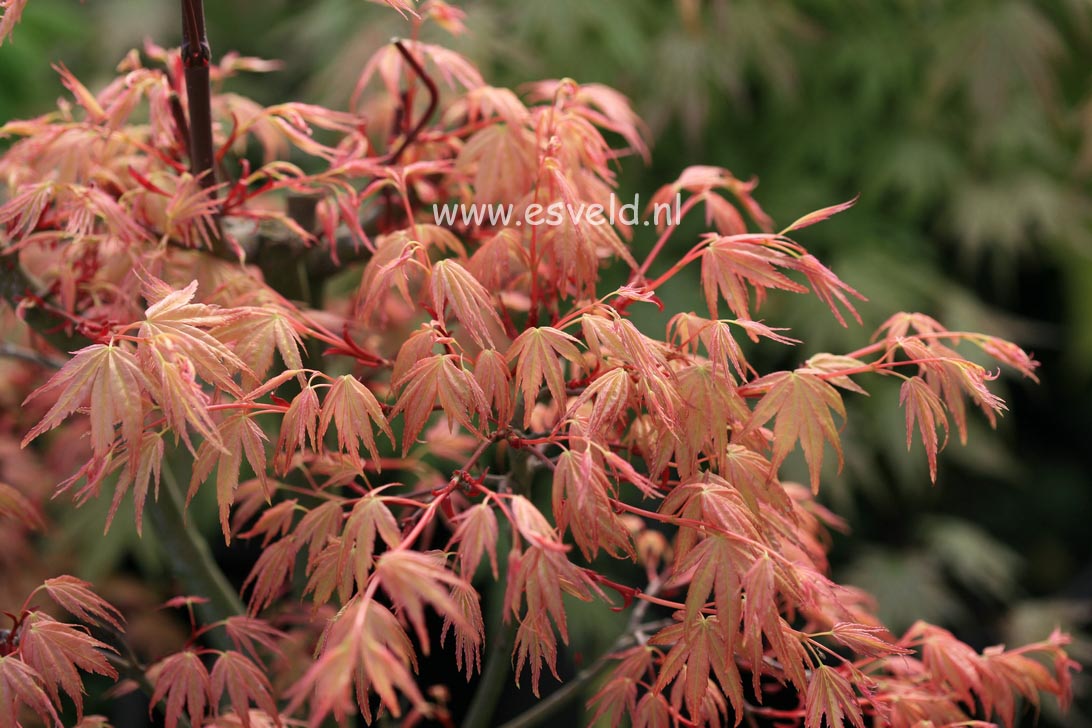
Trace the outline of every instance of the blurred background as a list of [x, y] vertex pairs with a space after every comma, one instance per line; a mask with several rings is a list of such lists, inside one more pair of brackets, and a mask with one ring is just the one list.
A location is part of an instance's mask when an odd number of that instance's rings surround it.
[[[555, 0], [546, 2], [481, 0], [456, 4], [467, 11], [467, 34], [441, 40], [478, 62], [488, 82], [499, 87], [559, 76], [610, 84], [628, 95], [649, 125], [653, 162], [626, 161], [622, 194], [647, 196], [690, 164], [723, 165], [742, 178], [759, 177], [756, 199], [782, 225], [811, 210], [861, 195], [853, 210], [802, 232], [798, 240], [871, 300], [860, 308], [866, 324], [843, 329], [818, 302], [774, 294], [760, 315], [805, 340], [804, 350], [759, 352], [766, 366], [790, 366], [817, 352], [857, 349], [886, 317], [899, 310], [927, 312], [952, 329], [981, 330], [1015, 340], [1042, 360], [1041, 385], [1006, 377], [999, 383], [1012, 412], [993, 433], [982, 419], [973, 419], [969, 444], [942, 452], [938, 483], [931, 487], [920, 443], [909, 456], [896, 387], [874, 386], [871, 398], [848, 398], [846, 469], [839, 478], [829, 472], [821, 497], [849, 521], [852, 532], [834, 543], [835, 577], [877, 594], [880, 613], [895, 632], [919, 617], [946, 626], [976, 647], [1041, 639], [1058, 623], [1075, 632], [1077, 661], [1092, 664], [1087, 638], [1092, 588], [1092, 2], [1081, 0]], [[364, 61], [391, 36], [406, 32], [396, 13], [358, 0], [218, 0], [207, 8], [212, 49], [284, 60], [283, 72], [242, 80], [232, 88], [266, 103], [292, 99], [344, 107]], [[13, 42], [0, 52], [0, 121], [44, 113], [63, 92], [49, 62], [63, 61], [92, 88], [108, 79], [117, 60], [148, 37], [165, 46], [179, 43], [176, 4], [147, 0], [33, 0]], [[573, 618], [575, 643], [609, 644], [613, 633], [599, 612]], [[677, 308], [701, 310], [695, 272], [662, 293]], [[1044, 724], [1092, 726], [1087, 698], [1061, 723], [1047, 711]], [[102, 550], [81, 566], [87, 579], [117, 566]], [[648, 315], [638, 321], [659, 334], [664, 320]], [[639, 254], [653, 243], [640, 229], [634, 242]], [[674, 236], [678, 247], [688, 249], [696, 237]], [[86, 519], [95, 534], [102, 520]]]

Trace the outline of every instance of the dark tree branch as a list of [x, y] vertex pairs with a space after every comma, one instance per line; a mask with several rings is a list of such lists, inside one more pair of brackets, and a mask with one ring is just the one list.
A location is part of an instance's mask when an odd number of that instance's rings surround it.
[[191, 173], [198, 177], [203, 187], [209, 188], [215, 185], [214, 152], [212, 133], [210, 74], [211, 54], [205, 24], [203, 0], [181, 0], [183, 33], [181, 52], [184, 68], [189, 115], [189, 146]]

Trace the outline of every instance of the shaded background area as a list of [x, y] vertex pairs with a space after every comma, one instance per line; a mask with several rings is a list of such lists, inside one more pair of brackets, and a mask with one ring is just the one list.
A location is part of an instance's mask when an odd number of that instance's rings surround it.
[[[850, 398], [845, 472], [825, 478], [823, 498], [850, 522], [852, 535], [835, 541], [835, 577], [876, 593], [883, 617], [896, 632], [920, 616], [948, 627], [977, 647], [1041, 639], [1057, 622], [1077, 632], [1076, 660], [1092, 662], [1085, 638], [1092, 590], [1092, 173], [1092, 3], [1087, 0], [594, 0], [463, 2], [470, 32], [449, 42], [479, 63], [488, 82], [500, 86], [559, 76], [611, 84], [630, 96], [650, 127], [653, 164], [625, 163], [623, 195], [648, 195], [691, 163], [725, 166], [741, 178], [760, 177], [756, 198], [779, 223], [861, 193], [854, 210], [803, 232], [799, 240], [871, 300], [861, 308], [866, 326], [843, 329], [820, 306], [775, 294], [760, 315], [792, 329], [807, 347], [762, 363], [788, 367], [816, 352], [852, 350], [895, 310], [922, 310], [954, 329], [980, 330], [1014, 339], [1043, 361], [1040, 385], [1008, 379], [1002, 384], [1012, 412], [993, 433], [980, 418], [973, 421], [967, 448], [954, 443], [942, 454], [937, 487], [930, 486], [920, 445], [908, 456], [896, 386], [875, 386], [872, 398]], [[285, 71], [239, 83], [233, 88], [265, 102], [292, 98], [343, 107], [364, 62], [389, 37], [403, 31], [396, 14], [357, 0], [222, 0], [208, 4], [208, 18], [214, 53], [232, 50], [286, 61]], [[0, 120], [42, 113], [62, 91], [48, 61], [63, 61], [92, 87], [108, 77], [116, 60], [146, 36], [166, 45], [178, 44], [174, 4], [144, 0], [33, 0], [12, 44], [0, 51]], [[617, 628], [598, 610], [573, 614], [574, 643], [606, 646]], [[700, 312], [696, 271], [663, 290], [664, 296]], [[87, 558], [86, 569], [106, 573], [117, 565], [105, 550]], [[1062, 725], [1092, 726], [1087, 699]], [[663, 320], [646, 314], [640, 324], [661, 332]], [[647, 231], [637, 231], [638, 252], [652, 246]], [[677, 234], [675, 244], [688, 248], [695, 238]]]

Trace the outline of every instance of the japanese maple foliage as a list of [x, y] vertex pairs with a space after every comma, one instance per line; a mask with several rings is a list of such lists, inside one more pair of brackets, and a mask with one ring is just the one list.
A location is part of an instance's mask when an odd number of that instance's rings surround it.
[[[0, 728], [15, 727], [21, 709], [58, 724], [66, 695], [82, 714], [81, 672], [134, 679], [164, 713], [167, 726], [276, 726], [388, 714], [408, 726], [428, 717], [450, 724], [490, 725], [495, 691], [480, 690], [467, 716], [458, 716], [416, 676], [419, 657], [439, 651], [470, 679], [495, 643], [537, 696], [571, 635], [566, 595], [628, 614], [627, 631], [589, 674], [603, 677], [589, 710], [613, 726], [730, 725], [746, 720], [808, 726], [1008, 725], [1046, 692], [1067, 703], [1072, 668], [1061, 632], [1029, 646], [975, 651], [941, 628], [923, 623], [894, 636], [872, 614], [869, 596], [830, 580], [825, 531], [841, 522], [816, 501], [829, 445], [840, 463], [844, 397], [864, 394], [870, 378], [898, 377], [909, 440], [922, 440], [932, 476], [951, 425], [964, 440], [971, 408], [993, 422], [1006, 406], [988, 387], [996, 373], [976, 362], [984, 356], [1034, 379], [1037, 363], [1017, 346], [986, 335], [950, 330], [924, 314], [896, 313], [856, 352], [804, 354], [796, 369], [759, 373], [746, 356], [753, 346], [800, 346], [793, 333], [755, 319], [767, 295], [812, 294], [845, 326], [864, 297], [788, 235], [851, 207], [851, 201], [807, 214], [779, 232], [752, 196], [756, 186], [718, 167], [691, 167], [656, 193], [653, 204], [681, 195], [684, 216], [703, 218], [708, 229], [678, 261], [661, 257], [677, 226], [662, 226], [649, 253], [631, 244], [632, 231], [569, 216], [556, 226], [517, 224], [531, 204], [610, 204], [622, 156], [648, 154], [641, 124], [618, 92], [565, 79], [532, 84], [521, 94], [487, 85], [473, 65], [448, 49], [417, 40], [425, 22], [461, 32], [461, 11], [432, 0], [387, 2], [405, 15], [410, 38], [379, 48], [362, 71], [348, 111], [291, 102], [265, 107], [226, 89], [233, 74], [273, 70], [276, 64], [229, 54], [205, 67], [213, 92], [203, 102], [192, 71], [203, 63], [199, 24], [188, 15], [186, 53], [148, 45], [123, 59], [117, 79], [95, 93], [59, 66], [68, 97], [52, 113], [0, 127], [14, 142], [0, 160], [3, 290], [27, 328], [9, 326], [28, 367], [53, 365], [59, 350], [72, 352], [47, 381], [12, 380], [38, 419], [17, 434], [29, 450], [86, 433], [77, 462], [41, 463], [60, 491], [111, 502], [108, 523], [131, 494], [139, 532], [149, 512], [162, 539], [181, 538], [180, 593], [167, 603], [192, 619], [189, 643], [149, 666], [123, 642], [121, 614], [72, 576], [55, 576], [33, 593], [0, 640]], [[214, 490], [224, 540], [252, 539], [264, 546], [239, 596], [209, 557], [184, 506], [203, 489]], [[687, 267], [698, 272], [708, 311], [676, 311], [663, 335], [638, 329], [626, 314], [633, 306], [670, 306], [656, 291]], [[41, 493], [0, 483], [0, 526], [25, 543], [48, 525]], [[510, 224], [437, 225], [433, 204], [513, 204]], [[502, 583], [504, 624], [487, 631], [480, 596], [492, 581]], [[41, 590], [95, 630], [56, 621], [32, 605]], [[782, 464], [795, 449], [804, 454], [810, 488], [781, 479]], [[202, 164], [199, 102], [211, 108], [211, 167]], [[1, 0], [0, 39], [12, 30], [26, 0]], [[608, 291], [599, 277], [612, 264], [629, 271], [626, 285]], [[627, 582], [603, 572], [609, 559], [631, 563]]]

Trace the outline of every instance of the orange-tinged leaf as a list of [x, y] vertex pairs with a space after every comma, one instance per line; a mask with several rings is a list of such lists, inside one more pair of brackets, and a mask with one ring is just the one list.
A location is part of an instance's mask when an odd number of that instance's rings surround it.
[[615, 367], [603, 374], [585, 388], [578, 398], [571, 403], [569, 409], [569, 417], [573, 416], [587, 403], [592, 403], [591, 411], [588, 417], [588, 430], [593, 432], [608, 431], [629, 407], [634, 393], [634, 387], [629, 372], [621, 367]]
[[196, 280], [181, 290], [172, 290], [161, 281], [146, 284], [145, 297], [154, 302], [145, 312], [146, 318], [138, 331], [143, 340], [141, 348], [147, 361], [157, 370], [159, 358], [174, 363], [182, 354], [199, 377], [225, 391], [240, 394], [240, 389], [231, 376], [237, 371], [242, 371], [254, 379], [258, 379], [242, 359], [206, 329], [222, 326], [246, 314], [245, 310], [223, 309], [215, 305], [192, 303], [198, 286]]
[[610, 496], [616, 489], [608, 478], [602, 465], [597, 462], [591, 450], [587, 449], [579, 453], [567, 449], [558, 459], [554, 472], [552, 494], [553, 511], [559, 531], [571, 530], [574, 539], [586, 558], [591, 561], [601, 547], [616, 557], [622, 553], [635, 557], [628, 531], [619, 520], [610, 503]]
[[12, 655], [0, 656], [0, 728], [19, 728], [18, 717], [22, 705], [34, 711], [45, 724], [51, 722], [59, 728], [63, 725], [43, 686], [46, 682], [31, 666]]
[[425, 553], [401, 549], [389, 551], [380, 556], [376, 563], [375, 575], [398, 609], [415, 629], [422, 651], [429, 654], [429, 636], [425, 621], [423, 608], [426, 603], [438, 613], [451, 621], [456, 628], [467, 634], [474, 633], [473, 626], [451, 596], [451, 587], [467, 585], [443, 564], [443, 555], [437, 552]]
[[304, 449], [309, 441], [313, 451], [318, 449], [318, 426], [321, 409], [317, 394], [311, 386], [305, 386], [293, 399], [281, 420], [281, 425], [274, 458], [274, 466], [277, 472], [283, 475], [288, 471], [292, 464], [295, 451]]
[[101, 456], [108, 452], [114, 440], [114, 424], [120, 422], [122, 426], [122, 436], [131, 449], [138, 449], [143, 430], [144, 411], [142, 394], [150, 386], [135, 356], [121, 345], [95, 344], [79, 350], [47, 383], [27, 397], [26, 403], [45, 392], [60, 388], [61, 392], [57, 400], [44, 417], [23, 439], [22, 447], [46, 431], [54, 428], [80, 407], [88, 406], [91, 414], [91, 437], [95, 454]]
[[517, 688], [525, 665], [530, 665], [532, 693], [539, 698], [539, 687], [543, 663], [547, 665], [556, 679], [561, 680], [556, 670], [557, 650], [556, 635], [544, 613], [529, 611], [520, 623], [516, 633], [514, 645], [515, 669], [515, 677]]
[[788, 266], [792, 259], [782, 253], [755, 242], [753, 236], [729, 236], [715, 238], [703, 252], [701, 269], [702, 285], [710, 312], [715, 319], [718, 311], [717, 297], [718, 291], [738, 318], [750, 319], [750, 292], [748, 284], [754, 289], [757, 306], [762, 304], [767, 287], [802, 293], [808, 290], [776, 270], [775, 266]]
[[113, 648], [92, 637], [85, 628], [58, 622], [41, 613], [35, 613], [24, 622], [20, 634], [20, 655], [24, 661], [41, 675], [54, 703], [60, 703], [58, 688], [67, 694], [76, 705], [78, 719], [83, 713], [83, 685], [78, 671], [82, 670], [116, 679], [118, 674], [106, 658], [105, 650], [114, 652]]
[[820, 353], [808, 358], [804, 366], [797, 370], [802, 372], [824, 375], [824, 379], [833, 385], [858, 394], [869, 396], [868, 392], [853, 381], [849, 375], [838, 373], [850, 370], [864, 370], [868, 366], [862, 361], [852, 357], [827, 353]]
[[805, 724], [806, 728], [822, 728], [825, 720], [826, 728], [841, 728], [849, 723], [858, 728], [864, 728], [864, 722], [860, 707], [850, 682], [837, 670], [827, 665], [819, 665], [811, 675], [805, 701], [806, 707]]
[[838, 622], [831, 629], [832, 638], [860, 655], [875, 657], [896, 654], [910, 654], [910, 650], [900, 647], [888, 639], [889, 633], [885, 628], [850, 622]]
[[[126, 468], [120, 473], [104, 529], [108, 531], [122, 499], [131, 486], [133, 490], [133, 496], [137, 534], [142, 535], [143, 511], [149, 488], [154, 483], [157, 495], [164, 454], [164, 441], [160, 432], [146, 434], [142, 439], [136, 459], [137, 463], [136, 468]], [[134, 453], [126, 452], [126, 458], [132, 458]]]
[[490, 408], [483, 392], [471, 373], [463, 369], [459, 357], [449, 354], [442, 354], [421, 359], [402, 377], [394, 382], [394, 386], [403, 388], [399, 398], [390, 415], [392, 420], [399, 412], [404, 412], [403, 454], [407, 453], [429, 417], [437, 400], [451, 422], [457, 422], [469, 431], [476, 432], [472, 419], [476, 413], [482, 422], [488, 419]]
[[846, 415], [841, 396], [832, 386], [816, 375], [797, 372], [777, 372], [751, 383], [754, 388], [767, 388], [767, 392], [757, 406], [746, 429], [750, 431], [775, 418], [773, 450], [771, 461], [771, 476], [799, 441], [808, 465], [812, 489], [817, 492], [822, 461], [824, 440], [829, 441], [835, 450], [841, 467], [842, 455], [839, 437], [831, 414], [832, 410], [845, 419]]
[[281, 654], [278, 642], [286, 638], [284, 633], [268, 624], [265, 620], [239, 615], [232, 615], [224, 620], [224, 629], [229, 638], [236, 647], [252, 655], [255, 659], [259, 659], [257, 647], [260, 645], [275, 654]]
[[242, 653], [230, 651], [220, 653], [211, 673], [211, 698], [213, 706], [221, 704], [225, 691], [230, 699], [230, 704], [239, 718], [243, 728], [251, 728], [249, 705], [252, 702], [272, 718], [276, 727], [281, 725], [276, 703], [272, 696], [272, 688], [269, 679], [263, 671]]
[[944, 443], [940, 444], [939, 448], [943, 448], [947, 441], [949, 430], [948, 416], [939, 397], [921, 377], [912, 377], [904, 382], [900, 390], [900, 402], [906, 409], [907, 449], [911, 449], [914, 424], [916, 420], [928, 460], [931, 480], [936, 482], [938, 444], [937, 429], [938, 425], [943, 428], [945, 435]]
[[672, 724], [672, 715], [671, 708], [666, 699], [661, 693], [647, 692], [638, 703], [637, 710], [633, 720], [634, 728], [669, 728]]
[[445, 320], [445, 311], [449, 306], [458, 320], [464, 327], [480, 348], [495, 347], [497, 342], [503, 339], [503, 326], [490, 294], [463, 266], [453, 259], [445, 259], [433, 264], [431, 275], [432, 306], [442, 324]]
[[459, 611], [464, 616], [462, 628], [450, 617], [446, 616], [440, 637], [440, 642], [443, 647], [449, 629], [453, 631], [455, 636], [456, 668], [460, 671], [465, 670], [468, 682], [475, 670], [481, 673], [481, 647], [485, 640], [485, 628], [481, 610], [479, 593], [467, 582], [462, 582], [452, 587], [451, 596]]
[[310, 695], [311, 725], [317, 726], [331, 713], [341, 722], [353, 711], [351, 691], [355, 683], [359, 710], [367, 723], [373, 719], [369, 693], [377, 693], [384, 707], [396, 718], [402, 714], [403, 704], [398, 695], [400, 691], [416, 708], [425, 708], [425, 702], [412, 672], [417, 666], [412, 643], [396, 617], [386, 608], [372, 600], [358, 597], [352, 598], [329, 624], [320, 641], [318, 657], [291, 689], [291, 701], [286, 712], [292, 715]]
[[108, 624], [120, 631], [124, 631], [124, 618], [118, 610], [93, 592], [89, 583], [68, 575], [64, 575], [46, 580], [42, 587], [53, 601], [81, 620], [95, 625]]
[[171, 655], [149, 668], [149, 680], [155, 685], [149, 712], [162, 700], [166, 699], [165, 716], [167, 728], [176, 728], [180, 717], [185, 711], [191, 725], [203, 725], [206, 710], [210, 697], [210, 677], [207, 669], [198, 655], [190, 649]]
[[558, 356], [562, 357], [578, 365], [583, 363], [576, 339], [567, 333], [551, 327], [540, 327], [526, 329], [513, 343], [507, 355], [509, 361], [516, 361], [516, 384], [524, 399], [524, 428], [530, 425], [532, 409], [544, 380], [551, 395], [560, 408], [564, 408], [566, 399], [565, 377]]
[[779, 234], [784, 235], [792, 231], [804, 228], [827, 219], [852, 207], [859, 199], [858, 195], [843, 203], [831, 206], [814, 211], [803, 216], [795, 221]]
[[512, 416], [513, 400], [510, 383], [511, 378], [505, 356], [494, 349], [483, 349], [479, 354], [474, 367], [474, 376], [486, 399], [491, 405], [496, 422], [502, 426], [509, 425]]
[[249, 413], [231, 414], [218, 428], [223, 450], [217, 449], [209, 442], [203, 442], [198, 449], [187, 496], [187, 504], [215, 466], [217, 470], [216, 483], [217, 500], [220, 522], [226, 543], [230, 543], [230, 509], [235, 500], [235, 493], [239, 486], [240, 472], [244, 455], [258, 479], [264, 483], [266, 472], [265, 434]]
[[251, 614], [256, 614], [274, 601], [286, 581], [290, 579], [295, 567], [295, 558], [299, 548], [291, 535], [274, 543], [263, 550], [243, 585], [244, 589], [251, 587], [249, 610]]
[[856, 320], [859, 325], [862, 321], [860, 315], [849, 300], [849, 295], [863, 301], [867, 300], [864, 296], [840, 279], [816, 258], [809, 254], [805, 254], [794, 262], [793, 267], [803, 273], [812, 287], [812, 292], [829, 307], [836, 318], [843, 327], [847, 325], [836, 303], [845, 308]]
[[474, 134], [463, 147], [456, 162], [458, 168], [474, 172], [474, 201], [478, 204], [516, 203], [530, 190], [535, 178], [536, 162], [535, 136], [520, 124], [505, 123], [489, 125]]
[[460, 572], [463, 578], [469, 581], [473, 579], [483, 555], [487, 553], [494, 579], [499, 578], [496, 548], [498, 537], [498, 523], [492, 507], [489, 503], [481, 503], [464, 510], [456, 519], [458, 525], [451, 541], [458, 544], [457, 552], [460, 562]]
[[395, 518], [381, 498], [375, 495], [367, 495], [357, 501], [344, 526], [340, 548], [338, 572], [340, 573], [351, 563], [354, 576], [358, 585], [363, 588], [367, 580], [368, 573], [373, 567], [373, 559], [376, 537], [380, 537], [389, 549], [395, 547], [401, 541], [401, 531]]
[[294, 538], [301, 544], [308, 543], [308, 566], [312, 565], [320, 552], [327, 544], [330, 539], [341, 533], [343, 526], [343, 513], [342, 500], [329, 500], [307, 512], [299, 522], [294, 531]]
[[209, 332], [213, 337], [222, 342], [231, 342], [233, 351], [248, 367], [255, 376], [254, 381], [260, 383], [272, 366], [274, 349], [278, 352], [286, 367], [290, 369], [303, 369], [300, 353], [303, 344], [296, 327], [286, 314], [272, 307], [247, 309], [247, 315], [241, 316]]
[[318, 441], [322, 440], [331, 422], [337, 426], [339, 448], [348, 453], [357, 453], [362, 442], [374, 461], [379, 461], [374, 432], [377, 427], [393, 443], [395, 439], [380, 404], [372, 392], [351, 374], [336, 378], [326, 395], [321, 414]]

